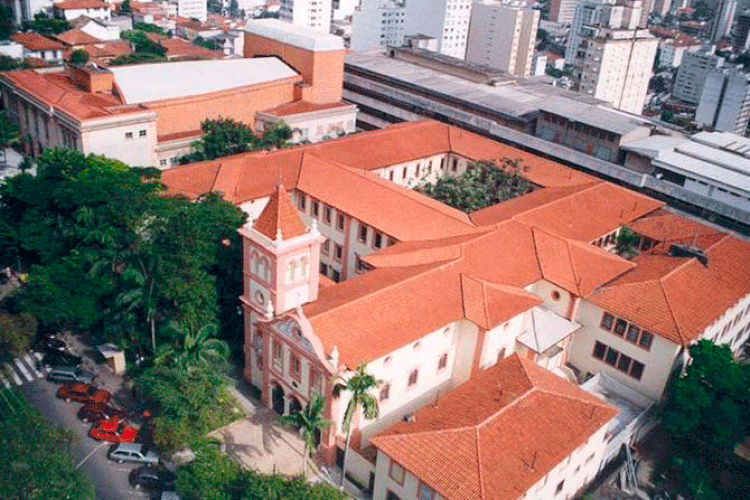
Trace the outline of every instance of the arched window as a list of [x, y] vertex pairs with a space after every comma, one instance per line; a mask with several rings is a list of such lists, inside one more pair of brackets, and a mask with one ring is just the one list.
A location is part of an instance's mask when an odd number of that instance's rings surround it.
[[297, 270], [299, 263], [295, 260], [293, 260], [288, 263], [287, 283], [293, 283], [297, 281]]
[[300, 260], [300, 267], [301, 279], [308, 279], [309, 265], [308, 257], [302, 257]]
[[270, 272], [271, 272], [269, 259], [264, 256], [259, 259], [258, 270], [257, 275], [263, 279], [264, 281], [269, 282], [270, 280]]

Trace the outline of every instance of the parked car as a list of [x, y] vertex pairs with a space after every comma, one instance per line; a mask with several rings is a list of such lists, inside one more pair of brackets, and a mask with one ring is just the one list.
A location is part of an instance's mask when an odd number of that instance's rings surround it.
[[80, 382], [89, 384], [92, 383], [95, 377], [93, 373], [76, 367], [61, 366], [57, 366], [51, 368], [47, 374], [46, 380], [54, 382]]
[[97, 440], [104, 440], [117, 443], [122, 442], [127, 442], [131, 443], [137, 440], [138, 434], [138, 429], [124, 421], [123, 419], [114, 416], [113, 418], [102, 420], [93, 425], [89, 432], [89, 436]]
[[181, 498], [176, 492], [172, 491], [164, 491], [162, 492], [161, 493], [161, 497], [160, 495], [159, 500], [181, 500]]
[[78, 410], [77, 415], [78, 418], [85, 423], [92, 422], [97, 422], [101, 420], [109, 419], [114, 417], [123, 418], [126, 416], [124, 411], [117, 409], [105, 404], [97, 403], [87, 403]]
[[112, 446], [108, 453], [108, 458], [119, 463], [128, 462], [133, 462], [147, 464], [158, 465], [159, 461], [159, 453], [145, 445], [137, 443], [120, 443]]
[[56, 350], [46, 352], [40, 364], [45, 366], [56, 367], [63, 366], [74, 367], [80, 365], [82, 361], [81, 357], [72, 354], [68, 352]]
[[109, 392], [90, 384], [78, 382], [72, 382], [61, 385], [58, 390], [56, 396], [61, 399], [63, 399], [67, 402], [76, 401], [84, 403], [97, 403], [104, 404], [108, 402], [111, 396]]
[[50, 335], [46, 336], [38, 336], [30, 346], [30, 350], [43, 353], [58, 351], [67, 352], [67, 344], [62, 340]]
[[164, 491], [174, 490], [176, 481], [176, 477], [174, 473], [162, 467], [156, 467], [146, 465], [133, 470], [129, 476], [129, 481], [132, 487], [136, 489], [143, 489]]

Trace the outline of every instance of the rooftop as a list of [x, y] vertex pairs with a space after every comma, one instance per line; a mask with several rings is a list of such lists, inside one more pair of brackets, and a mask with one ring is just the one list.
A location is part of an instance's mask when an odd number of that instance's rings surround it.
[[542, 105], [554, 96], [591, 104], [599, 104], [603, 102], [586, 95], [576, 93], [546, 84], [523, 80], [513, 80], [505, 85], [493, 86], [473, 82], [412, 63], [377, 54], [354, 53], [346, 55], [345, 66], [349, 69], [358, 70], [390, 79], [405, 87], [428, 91], [433, 95], [460, 101], [466, 106], [520, 120], [532, 120]]
[[[288, 78], [298, 77], [298, 73], [276, 57], [262, 57], [258, 58], [175, 62], [111, 67], [126, 103], [143, 103], [199, 95]], [[195, 78], [196, 74], [200, 74], [201, 78]]]
[[63, 10], [76, 10], [99, 9], [109, 9], [107, 3], [102, 0], [65, 0], [67, 1], [57, 2], [53, 4], [55, 8]]
[[35, 51], [46, 50], [63, 50], [67, 47], [59, 42], [33, 32], [24, 32], [20, 33], [14, 33], [11, 37], [12, 40], [22, 45], [29, 50]]
[[314, 29], [296, 25], [276, 19], [263, 19], [261, 20], [252, 20], [248, 21], [245, 27], [245, 32], [271, 39], [283, 42], [290, 45], [309, 50], [316, 51], [344, 50], [343, 41], [340, 37], [324, 33]]
[[598, 104], [592, 104], [564, 98], [553, 97], [541, 104], [540, 110], [563, 117], [571, 121], [585, 124], [603, 130], [621, 135], [626, 134], [640, 127], [649, 126], [648, 122], [639, 117]]
[[56, 35], [55, 38], [60, 41], [70, 46], [90, 44], [100, 42], [103, 40], [98, 39], [79, 29], [74, 28]]
[[399, 423], [372, 439], [373, 444], [408, 471], [423, 480], [446, 500], [511, 500], [526, 491], [615, 416], [618, 412], [607, 403], [515, 354], [476, 376], [441, 398], [438, 403], [429, 404], [415, 413], [413, 421]]
[[324, 104], [319, 104], [307, 102], [308, 101], [299, 100], [279, 106], [263, 112], [273, 116], [289, 116], [306, 113], [311, 113], [331, 109], [350, 107], [354, 105], [343, 102], [340, 102]]

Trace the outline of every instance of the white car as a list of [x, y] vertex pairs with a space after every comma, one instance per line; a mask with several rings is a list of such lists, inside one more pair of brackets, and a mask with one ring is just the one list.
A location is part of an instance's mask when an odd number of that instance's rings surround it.
[[126, 462], [130, 462], [155, 465], [159, 463], [159, 454], [146, 446], [138, 443], [118, 443], [110, 448], [108, 454], [108, 458], [121, 463]]

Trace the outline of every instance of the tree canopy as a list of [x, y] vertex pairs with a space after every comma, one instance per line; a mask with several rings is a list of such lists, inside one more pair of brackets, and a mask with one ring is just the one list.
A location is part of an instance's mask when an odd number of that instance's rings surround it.
[[225, 334], [234, 339], [237, 334], [237, 298], [241, 289], [241, 277], [236, 264], [241, 260], [240, 239], [235, 230], [245, 222], [245, 213], [213, 193], [194, 201], [183, 198], [162, 196], [157, 170], [130, 168], [118, 161], [67, 150], [46, 150], [39, 159], [37, 175], [21, 174], [7, 179], [0, 187], [0, 268], [20, 262], [29, 275], [28, 283], [19, 293], [19, 299], [26, 310], [33, 311], [41, 324], [48, 327], [87, 330], [96, 338], [115, 342], [126, 348], [141, 350], [151, 343], [152, 332], [160, 336], [160, 327], [173, 320], [192, 328], [217, 321]]
[[441, 178], [434, 184], [424, 184], [416, 189], [422, 193], [455, 208], [467, 212], [475, 211], [521, 195], [530, 192], [534, 187], [532, 183], [520, 175], [520, 160], [505, 159], [502, 163], [502, 169], [491, 162], [483, 161], [472, 163], [462, 175]]
[[18, 392], [1, 388], [0, 393], [0, 423], [4, 429], [8, 430], [0, 441], [0, 498], [8, 500], [89, 500], [94, 497], [94, 486], [80, 471], [75, 470], [71, 454], [72, 432], [50, 424], [40, 412], [35, 408]]
[[73, 64], [85, 64], [89, 59], [89, 53], [82, 49], [76, 49], [71, 52], [69, 60]]
[[71, 29], [69, 22], [65, 19], [51, 18], [40, 12], [34, 15], [34, 21], [24, 21], [21, 28], [25, 31], [29, 30], [34, 31], [42, 35], [50, 37]]
[[670, 397], [663, 415], [663, 421], [667, 430], [676, 435], [699, 440], [711, 448], [718, 450], [730, 450], [742, 439], [750, 435], [750, 365], [737, 363], [734, 359], [728, 345], [715, 345], [707, 340], [702, 340], [688, 349], [692, 360], [682, 376], [675, 380], [670, 389]]
[[166, 48], [157, 42], [153, 41], [148, 37], [146, 32], [138, 29], [131, 30], [123, 30], [120, 35], [121, 39], [129, 41], [132, 45], [135, 53], [144, 53], [162, 57], [166, 55]]
[[188, 161], [196, 161], [209, 160], [225, 156], [262, 149], [270, 149], [288, 146], [293, 132], [285, 122], [279, 121], [266, 128], [262, 136], [257, 136], [249, 126], [230, 118], [220, 118], [213, 120], [207, 119], [202, 122], [201, 126], [204, 136], [194, 143], [195, 152], [187, 157]]
[[179, 467], [177, 471], [177, 491], [184, 500], [269, 500], [273, 499], [316, 500], [348, 500], [349, 496], [325, 482], [310, 483], [302, 476], [291, 477], [263, 474], [254, 470], [243, 470], [235, 460], [228, 456], [210, 448], [206, 448], [198, 452], [195, 460]]

